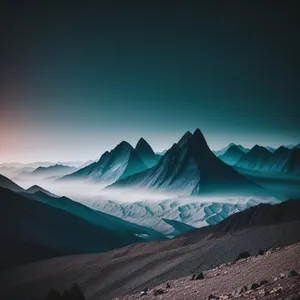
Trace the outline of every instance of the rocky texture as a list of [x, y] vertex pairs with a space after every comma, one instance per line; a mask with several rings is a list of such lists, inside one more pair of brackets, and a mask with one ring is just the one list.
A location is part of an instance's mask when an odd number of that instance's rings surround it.
[[[200, 281], [190, 281], [189, 278], [184, 278], [170, 282], [171, 287], [162, 299], [167, 300], [191, 300], [195, 299], [199, 300], [206, 299], [212, 300], [233, 299], [239, 298], [256, 300], [263, 299], [270, 300], [277, 299], [290, 300], [299, 299], [300, 293], [300, 277], [297, 272], [293, 269], [300, 270], [300, 263], [299, 259], [300, 247], [300, 243], [294, 245], [267, 251], [263, 256], [246, 258], [235, 263], [230, 263], [204, 272], [205, 278]], [[134, 300], [138, 297], [134, 294], [114, 299], [117, 300]], [[274, 281], [274, 275], [280, 278], [280, 269], [286, 269], [284, 278]], [[150, 300], [155, 299], [150, 293], [146, 299]], [[153, 290], [163, 289], [163, 285], [159, 285]], [[292, 274], [295, 276], [288, 276]]]
[[[170, 240], [136, 244], [106, 253], [100, 254], [68, 256], [39, 262], [8, 270], [0, 274], [0, 293], [7, 300], [24, 300], [24, 297], [42, 299], [51, 287], [61, 292], [76, 282], [79, 284], [87, 300], [109, 299], [131, 293], [137, 293], [140, 298], [140, 292], [146, 287], [150, 288], [145, 299], [151, 295], [155, 287], [165, 290], [166, 282], [169, 282], [171, 286], [164, 295], [164, 299], [184, 299], [184, 291], [188, 296], [192, 292], [201, 299], [207, 299], [210, 294], [219, 295], [223, 293], [231, 293], [237, 287], [267, 280], [273, 283], [272, 276], [278, 276], [282, 273], [293, 269], [299, 272], [300, 266], [299, 255], [300, 245], [291, 246], [279, 251], [267, 251], [263, 256], [253, 256], [233, 263], [240, 252], [247, 251], [251, 254], [255, 255], [259, 249], [268, 249], [300, 241], [299, 222], [269, 226], [249, 228], [227, 233], [211, 233], [204, 236], [200, 234], [183, 236]], [[190, 281], [191, 274], [199, 274], [201, 271], [204, 275], [204, 279]], [[286, 280], [294, 279], [298, 277], [291, 277]], [[279, 278], [276, 283], [285, 279]]]

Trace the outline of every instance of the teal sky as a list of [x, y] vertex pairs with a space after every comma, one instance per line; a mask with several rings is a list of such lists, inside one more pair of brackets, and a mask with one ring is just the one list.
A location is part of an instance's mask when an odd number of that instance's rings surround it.
[[112, 148], [123, 139], [133, 144], [142, 136], [157, 150], [168, 148], [187, 130], [201, 129], [213, 150], [233, 142], [240, 143], [249, 147], [257, 143], [274, 146], [300, 142], [300, 115], [299, 94], [300, 45], [297, 30], [297, 13], [295, 1], [269, 5], [256, 1], [176, 1], [168, 4], [161, 1], [147, 2], [102, 1], [98, 3], [86, 1], [75, 1], [71, 7], [62, 3], [33, 1], [31, 6], [8, 2], [0, 17], [4, 30], [2, 38], [5, 50], [1, 58], [0, 161], [81, 160], [98, 158], [105, 150]]

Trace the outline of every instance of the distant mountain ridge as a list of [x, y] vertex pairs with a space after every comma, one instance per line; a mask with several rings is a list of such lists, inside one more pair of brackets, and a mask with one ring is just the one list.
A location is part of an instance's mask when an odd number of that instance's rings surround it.
[[55, 165], [46, 167], [44, 167], [40, 166], [33, 171], [31, 173], [32, 176], [39, 176], [44, 178], [56, 176], [59, 177], [72, 173], [77, 170], [76, 168], [58, 164]]
[[231, 166], [234, 165], [244, 156], [245, 152], [241, 150], [239, 146], [235, 145], [231, 145], [225, 153], [219, 156], [219, 160], [220, 159]]
[[268, 160], [272, 157], [272, 153], [262, 146], [256, 145], [252, 148], [252, 149], [241, 158], [235, 165], [242, 168], [249, 169], [257, 169], [262, 168], [262, 166], [266, 163], [264, 162]]
[[238, 145], [234, 143], [230, 143], [229, 145], [225, 147], [220, 149], [221, 150], [217, 150], [213, 151], [214, 154], [219, 157], [220, 156], [225, 154], [228, 150], [230, 148], [234, 146], [238, 147], [241, 151], [245, 153], [249, 151], [251, 149], [246, 148], [241, 145]]
[[281, 173], [286, 174], [298, 176], [300, 175], [300, 149], [296, 147], [291, 149], [281, 146], [272, 152], [261, 146], [256, 145], [247, 153], [243, 155], [239, 161], [235, 163], [235, 167], [241, 168], [247, 170], [265, 172]]
[[181, 191], [188, 194], [219, 193], [246, 192], [247, 188], [249, 191], [264, 192], [260, 188], [250, 182], [239, 173], [216, 157], [209, 148], [201, 131], [198, 129], [192, 134], [187, 132], [180, 141], [172, 146], [160, 160], [158, 164], [150, 169], [117, 181], [117, 182], [110, 187], [133, 187], [153, 189], [164, 189]]

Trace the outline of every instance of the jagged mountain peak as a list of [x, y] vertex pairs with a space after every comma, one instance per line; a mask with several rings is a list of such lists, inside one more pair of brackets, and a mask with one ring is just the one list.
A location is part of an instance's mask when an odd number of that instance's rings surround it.
[[286, 153], [290, 151], [290, 149], [288, 149], [288, 148], [284, 146], [280, 146], [280, 147], [276, 149], [273, 153], [274, 155], [279, 154], [281, 154]]
[[210, 150], [205, 138], [203, 134], [200, 130], [201, 129], [196, 129], [192, 136], [191, 137], [188, 141], [188, 147], [190, 150], [194, 150], [196, 155], [199, 156], [203, 155], [204, 153], [208, 153], [208, 152], [212, 154], [211, 150]]
[[70, 180], [73, 179], [80, 179], [80, 178], [92, 180], [102, 181], [108, 183], [118, 180], [119, 178], [123, 178], [142, 171], [148, 168], [142, 159], [132, 146], [126, 141], [123, 141], [110, 151], [106, 151], [100, 158], [98, 161], [91, 164], [69, 175], [62, 178]]
[[187, 141], [192, 137], [192, 133], [189, 131], [187, 131], [181, 138], [178, 142], [177, 145], [180, 147], [184, 146]]
[[144, 144], [149, 145], [147, 141], [142, 137], [138, 140], [136, 147], [140, 144], [143, 145]]
[[251, 149], [250, 149], [249, 153], [260, 153], [262, 152], [271, 154], [271, 152], [264, 147], [257, 144]]
[[156, 165], [160, 158], [160, 156], [156, 155], [152, 148], [146, 140], [142, 137], [143, 138], [140, 138], [135, 148], [136, 153], [138, 154], [146, 166], [150, 168], [155, 165]]
[[238, 145], [234, 144], [232, 144], [228, 149], [226, 152], [227, 153], [244, 153], [240, 148]]
[[138, 153], [143, 152], [141, 153], [155, 155], [154, 151], [153, 150], [147, 141], [142, 137], [141, 137], [137, 143], [135, 149]]

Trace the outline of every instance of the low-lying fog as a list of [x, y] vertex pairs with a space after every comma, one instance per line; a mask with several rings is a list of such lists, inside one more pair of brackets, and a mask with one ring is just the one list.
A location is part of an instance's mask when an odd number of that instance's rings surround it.
[[279, 201], [274, 198], [268, 197], [200, 197], [183, 195], [177, 192], [152, 192], [148, 190], [116, 188], [105, 189], [106, 185], [102, 183], [95, 183], [88, 181], [53, 181], [34, 178], [24, 178], [22, 179], [15, 179], [15, 182], [26, 189], [33, 185], [37, 185], [59, 196], [66, 196], [91, 208], [102, 211], [134, 223], [149, 227], [161, 232], [169, 236], [175, 235], [181, 232], [180, 222], [176, 228], [167, 223], [162, 219], [175, 220], [196, 227], [201, 227], [210, 224], [215, 224], [231, 214], [245, 209], [250, 206], [263, 202], [274, 203]]

